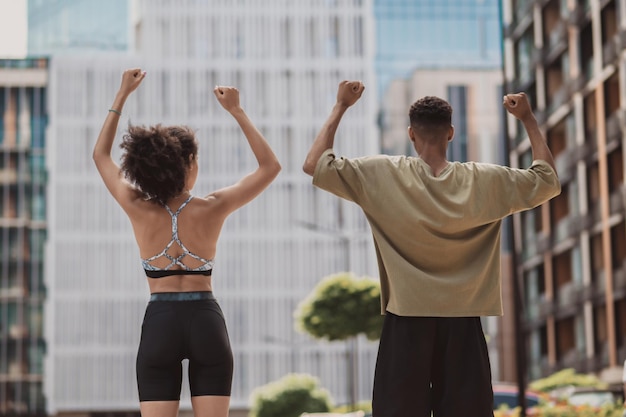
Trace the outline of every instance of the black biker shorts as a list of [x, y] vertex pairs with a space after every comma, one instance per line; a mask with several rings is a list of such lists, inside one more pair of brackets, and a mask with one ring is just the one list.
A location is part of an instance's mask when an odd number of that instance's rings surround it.
[[171, 401], [180, 399], [182, 379], [182, 359], [189, 359], [189, 380], [191, 396], [213, 395], [218, 396], [230, 396], [232, 383], [233, 367], [233, 357], [223, 313], [211, 292], [195, 292], [193, 293], [165, 293], [153, 294], [146, 310], [142, 326], [141, 339], [137, 355], [136, 368], [139, 396], [140, 401]]

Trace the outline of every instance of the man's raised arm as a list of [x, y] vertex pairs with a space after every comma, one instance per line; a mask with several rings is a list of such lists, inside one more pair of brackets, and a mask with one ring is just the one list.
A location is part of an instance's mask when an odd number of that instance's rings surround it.
[[533, 160], [542, 160], [546, 162], [553, 168], [556, 174], [556, 169], [553, 156], [542, 133], [539, 128], [538, 124], [532, 111], [530, 105], [527, 95], [524, 93], [510, 94], [503, 97], [503, 105], [511, 114], [521, 121], [529, 137], [532, 152]]
[[303, 167], [304, 172], [311, 176], [314, 174], [315, 168], [319, 159], [325, 150], [333, 147], [335, 134], [344, 113], [351, 106], [360, 98], [365, 88], [363, 84], [359, 81], [342, 81], [339, 85], [337, 95], [337, 100], [332, 110], [330, 115], [316, 137], [305, 159]]

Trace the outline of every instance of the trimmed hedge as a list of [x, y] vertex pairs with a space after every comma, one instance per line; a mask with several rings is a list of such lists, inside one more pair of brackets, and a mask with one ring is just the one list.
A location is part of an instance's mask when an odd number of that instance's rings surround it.
[[251, 394], [252, 407], [250, 413], [250, 417], [299, 417], [302, 413], [327, 412], [331, 410], [332, 400], [328, 391], [320, 386], [317, 378], [307, 374], [289, 374], [278, 380], [257, 388]]

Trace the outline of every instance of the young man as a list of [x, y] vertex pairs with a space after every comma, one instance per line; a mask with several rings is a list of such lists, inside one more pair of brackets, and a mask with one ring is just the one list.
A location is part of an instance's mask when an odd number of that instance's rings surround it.
[[559, 194], [560, 187], [552, 155], [540, 131], [525, 93], [504, 96], [503, 106], [522, 122], [530, 140], [534, 161], [529, 169], [516, 169], [492, 164], [451, 162], [446, 159], [447, 146], [455, 131], [451, 123], [452, 108], [447, 102], [436, 97], [424, 97], [410, 106], [408, 135], [419, 157], [375, 155], [352, 159], [337, 157], [332, 149], [337, 128], [345, 111], [359, 99], [365, 88], [359, 81], [344, 81], [339, 84], [336, 103], [328, 119], [317, 136], [304, 162], [303, 170], [312, 177], [314, 185], [359, 205], [368, 219], [374, 238], [381, 282], [381, 304], [385, 319], [380, 343], [373, 388], [373, 417], [431, 417], [468, 417], [493, 416], [493, 396], [488, 352], [479, 316], [502, 315], [500, 264], [500, 227], [502, 218], [512, 213], [536, 207]]

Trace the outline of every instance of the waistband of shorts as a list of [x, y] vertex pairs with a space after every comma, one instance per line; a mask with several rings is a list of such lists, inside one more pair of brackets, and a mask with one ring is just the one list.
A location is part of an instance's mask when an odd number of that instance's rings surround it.
[[152, 293], [150, 297], [150, 302], [157, 301], [187, 301], [210, 300], [216, 300], [212, 292], [213, 291], [199, 291], [195, 292], [172, 292], [156, 293]]

